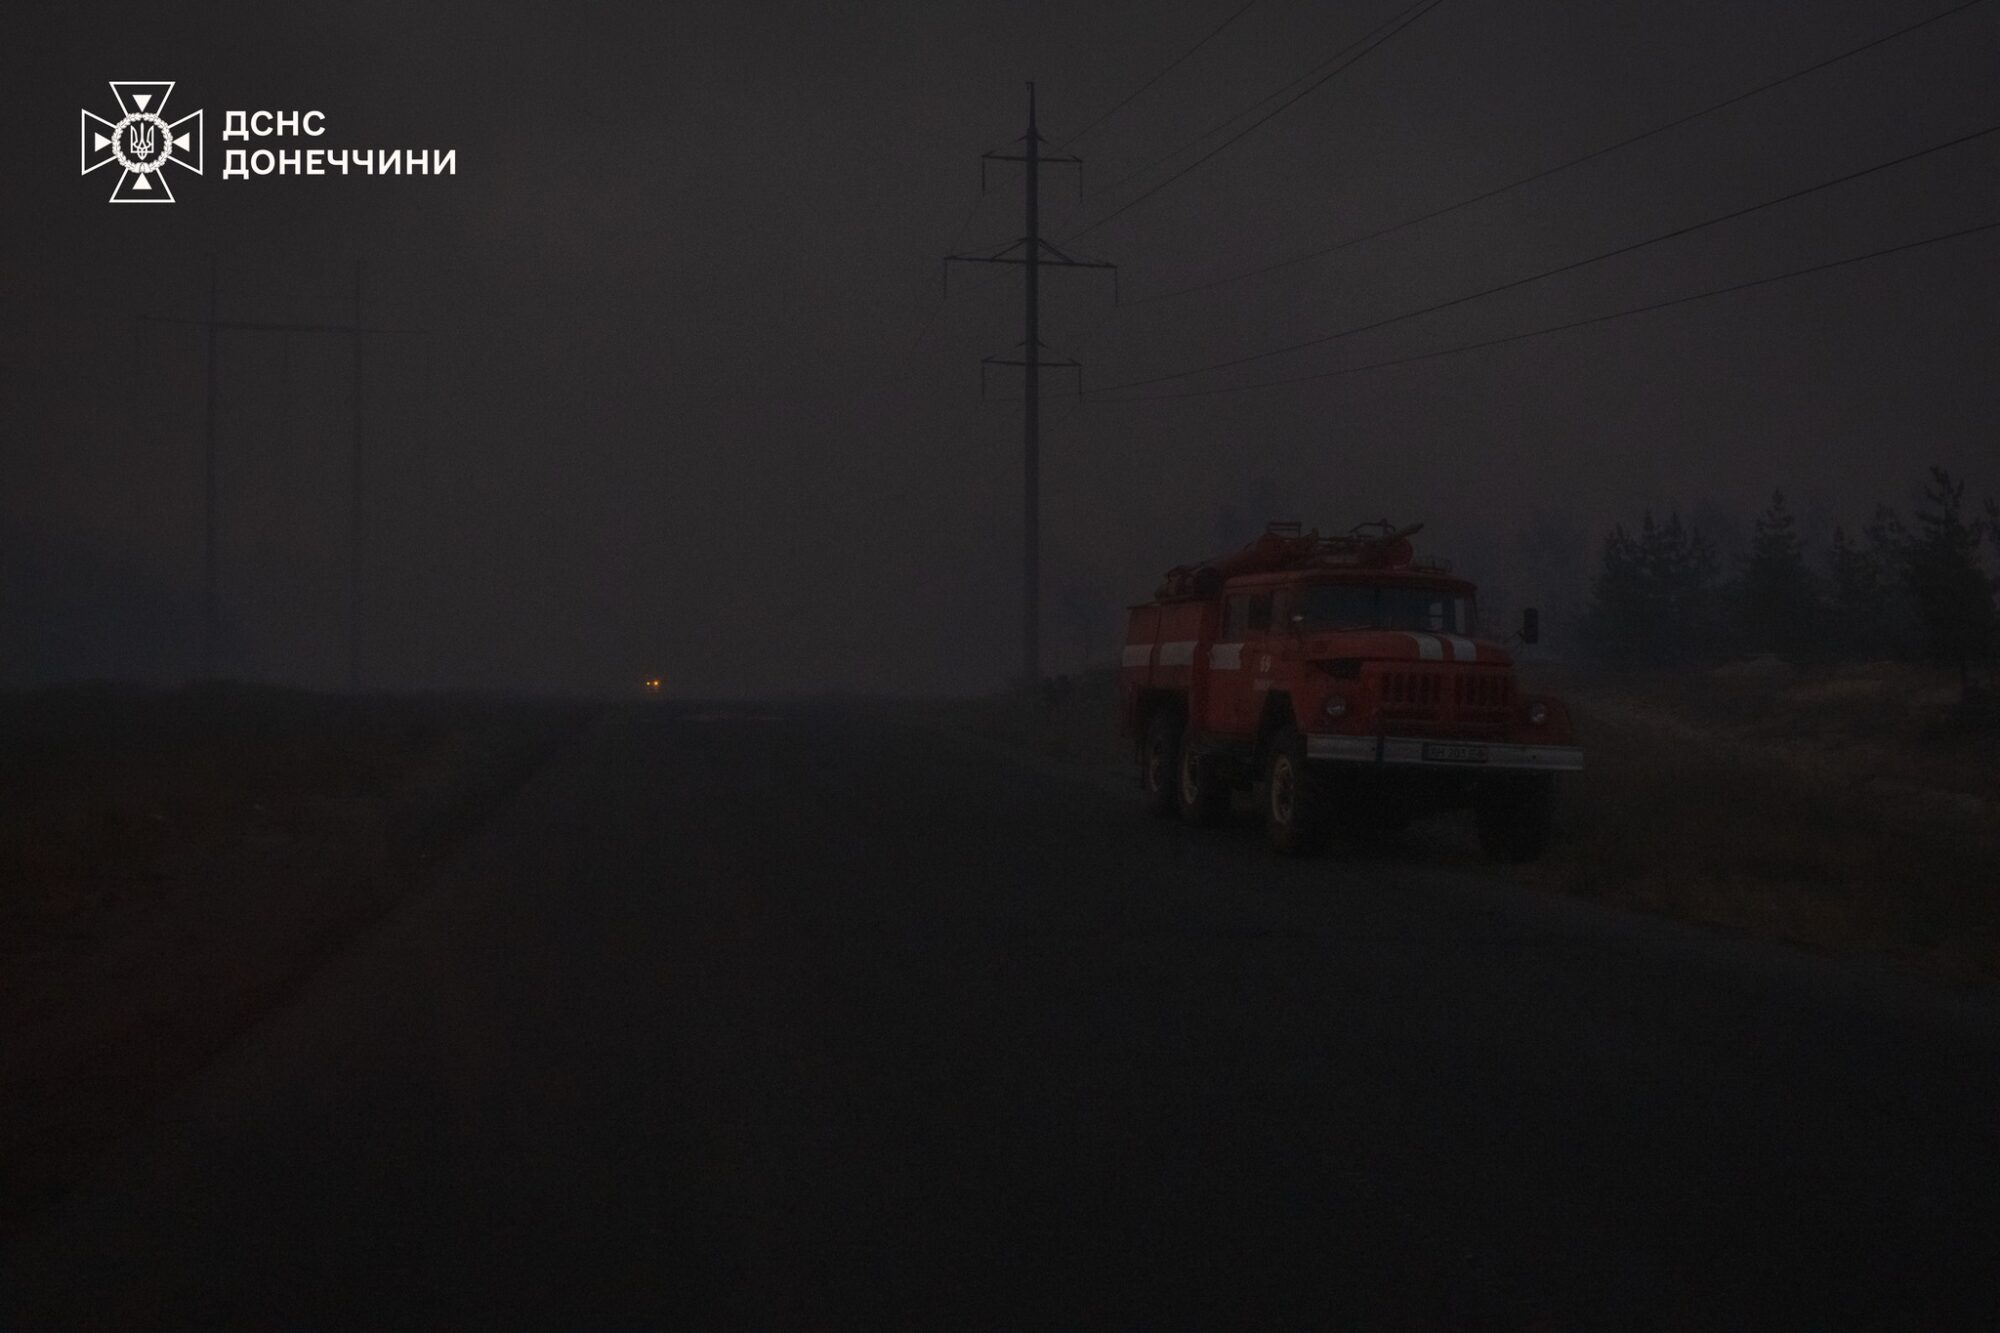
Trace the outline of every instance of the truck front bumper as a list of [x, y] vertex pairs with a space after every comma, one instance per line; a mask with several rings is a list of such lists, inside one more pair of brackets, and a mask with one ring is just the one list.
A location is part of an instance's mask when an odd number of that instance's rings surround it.
[[1306, 742], [1308, 760], [1358, 764], [1382, 764], [1413, 768], [1450, 769], [1466, 772], [1519, 771], [1551, 772], [1580, 771], [1583, 767], [1583, 753], [1580, 747], [1489, 742], [1470, 742], [1386, 736], [1309, 735]]

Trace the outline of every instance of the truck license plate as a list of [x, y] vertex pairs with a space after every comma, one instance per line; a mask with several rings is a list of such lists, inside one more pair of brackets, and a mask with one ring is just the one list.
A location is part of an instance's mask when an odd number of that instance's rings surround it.
[[1487, 747], [1480, 745], [1426, 743], [1421, 751], [1424, 761], [1460, 763], [1485, 763], [1488, 759]]

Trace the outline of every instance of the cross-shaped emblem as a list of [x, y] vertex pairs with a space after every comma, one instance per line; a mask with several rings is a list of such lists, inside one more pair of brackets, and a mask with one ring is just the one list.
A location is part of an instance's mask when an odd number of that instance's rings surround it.
[[198, 110], [175, 121], [167, 122], [163, 113], [174, 82], [111, 81], [110, 85], [122, 116], [115, 122], [85, 110], [81, 113], [80, 152], [83, 175], [115, 162], [123, 169], [111, 195], [111, 202], [174, 202], [164, 168], [171, 162], [201, 175], [203, 151], [202, 112]]

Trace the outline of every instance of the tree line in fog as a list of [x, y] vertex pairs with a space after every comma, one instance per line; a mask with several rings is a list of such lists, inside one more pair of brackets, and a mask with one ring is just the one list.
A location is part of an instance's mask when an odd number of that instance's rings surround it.
[[1697, 667], [1740, 655], [1771, 654], [1796, 663], [1891, 659], [1927, 662], [1956, 669], [1963, 685], [2000, 650], [1999, 580], [1990, 572], [2000, 561], [2000, 509], [1990, 497], [1981, 506], [1967, 500], [1965, 482], [1934, 466], [1920, 502], [1907, 516], [1884, 504], [1859, 528], [1837, 527], [1823, 551], [1808, 550], [1782, 492], [1773, 493], [1741, 555], [1726, 562], [1700, 527], [1671, 512], [1663, 520], [1645, 512], [1635, 527], [1619, 524], [1604, 538], [1579, 628], [1584, 647], [1603, 665], [1614, 667]]

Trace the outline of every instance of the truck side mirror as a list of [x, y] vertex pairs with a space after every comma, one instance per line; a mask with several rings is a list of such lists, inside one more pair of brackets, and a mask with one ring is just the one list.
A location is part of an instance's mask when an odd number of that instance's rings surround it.
[[1522, 642], [1531, 645], [1539, 642], [1539, 613], [1536, 607], [1523, 608], [1520, 636]]

